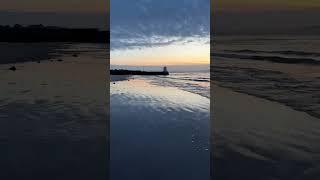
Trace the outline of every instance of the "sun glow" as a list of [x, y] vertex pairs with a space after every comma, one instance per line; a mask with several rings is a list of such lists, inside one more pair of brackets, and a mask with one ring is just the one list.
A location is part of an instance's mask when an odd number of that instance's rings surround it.
[[128, 49], [119, 49], [111, 51], [111, 64], [114, 65], [153, 65], [151, 66], [158, 65], [181, 65], [204, 64], [210, 64], [210, 44], [202, 40], [200, 41], [195, 40], [185, 43], [176, 43], [168, 45], [162, 46], [151, 47], [147, 47]]

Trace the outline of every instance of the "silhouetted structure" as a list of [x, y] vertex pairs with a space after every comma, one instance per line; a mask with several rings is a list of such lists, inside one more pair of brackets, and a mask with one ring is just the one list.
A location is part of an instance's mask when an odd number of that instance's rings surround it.
[[168, 73], [169, 75], [166, 65], [163, 69], [163, 72]]
[[135, 70], [137, 71], [131, 70], [115, 69], [117, 70], [110, 70], [110, 74], [113, 75], [169, 75], [169, 72], [167, 71], [141, 71]]
[[109, 43], [109, 31], [101, 31], [97, 29], [91, 28], [76, 29], [51, 26], [36, 25], [32, 25], [24, 27], [24, 26], [17, 24], [13, 26], [0, 26], [0, 42], [76, 42], [99, 43]]

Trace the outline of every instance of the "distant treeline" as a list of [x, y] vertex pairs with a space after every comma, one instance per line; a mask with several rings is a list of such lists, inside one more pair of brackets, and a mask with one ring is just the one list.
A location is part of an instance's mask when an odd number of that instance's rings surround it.
[[90, 28], [67, 28], [52, 26], [34, 25], [24, 26], [17, 24], [13, 26], [0, 26], [0, 42], [75, 42], [98, 43], [109, 43], [109, 37], [110, 39], [109, 31], [102, 31], [98, 29]]

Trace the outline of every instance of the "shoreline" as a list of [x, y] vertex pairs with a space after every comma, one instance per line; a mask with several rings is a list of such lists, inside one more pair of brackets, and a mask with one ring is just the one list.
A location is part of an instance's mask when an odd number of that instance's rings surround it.
[[235, 88], [225, 85], [218, 84], [214, 84], [214, 86], [218, 86], [218, 87], [227, 89], [237, 93], [239, 93], [251, 96], [262, 99], [266, 100], [271, 102], [278, 103], [285, 106], [290, 108], [295, 111], [305, 113], [315, 118], [316, 118], [320, 119], [320, 114], [316, 113], [312, 112], [314, 111], [309, 111], [301, 109], [298, 107], [293, 106], [288, 103], [277, 100], [270, 97], [266, 95], [259, 95], [255, 93], [251, 93], [244, 90], [239, 90]]
[[53, 26], [34, 25], [24, 26], [17, 24], [13, 26], [0, 26], [0, 32], [1, 42], [20, 42], [24, 43], [35, 42], [63, 42], [86, 43], [109, 43], [110, 35], [109, 31], [104, 31], [99, 29], [93, 28], [69, 28]]
[[[73, 59], [79, 59], [79, 55], [83, 54], [96, 53], [100, 53], [105, 49], [105, 45], [98, 43], [85, 43], [63, 42], [36, 42], [24, 43], [16, 42], [18, 43], [10, 42], [0, 42], [0, 49], [2, 49], [0, 56], [0, 65], [17, 65], [32, 62], [36, 63], [47, 62], [53, 62], [57, 61], [59, 62], [63, 61], [63, 58], [68, 57], [73, 57]], [[101, 52], [96, 52], [100, 50]]]
[[[214, 171], [214, 178], [227, 177], [234, 180], [237, 177], [242, 177], [246, 179], [264, 179], [269, 174], [274, 174], [274, 177], [283, 176], [284, 179], [292, 179], [292, 177], [306, 177], [304, 173], [311, 169], [315, 168], [318, 160], [312, 157], [316, 156], [320, 149], [320, 145], [317, 143], [320, 126], [318, 119], [304, 112], [294, 110], [290, 107], [277, 102], [242, 93], [236, 92], [231, 89], [218, 86], [214, 84], [212, 87], [216, 91], [212, 92], [215, 102], [211, 109], [214, 113], [211, 126], [211, 147], [215, 152], [211, 159], [217, 167]], [[308, 177], [316, 177], [315, 172], [308, 172]], [[289, 170], [296, 172], [292, 174], [285, 173]], [[231, 166], [236, 166], [236, 169], [227, 168]], [[291, 162], [290, 166], [287, 166], [287, 162]]]
[[112, 82], [121, 81], [130, 80], [128, 79], [132, 76], [128, 75], [110, 75], [110, 84]]
[[[302, 38], [294, 36], [288, 36], [292, 41], [287, 40], [275, 37], [269, 41], [264, 38], [256, 38], [249, 36], [236, 36], [227, 38], [229, 37], [220, 38], [213, 49], [211, 49], [211, 78], [221, 86], [231, 89], [236, 92], [239, 92], [261, 98], [280, 103], [300, 112], [304, 112], [316, 118], [320, 119], [320, 108], [319, 104], [320, 100], [319, 82], [320, 74], [320, 66], [310, 64], [319, 64], [319, 48], [319, 38], [309, 42], [308, 46], [305, 46], [306, 38]], [[214, 56], [215, 53], [222, 55], [221, 57]]]

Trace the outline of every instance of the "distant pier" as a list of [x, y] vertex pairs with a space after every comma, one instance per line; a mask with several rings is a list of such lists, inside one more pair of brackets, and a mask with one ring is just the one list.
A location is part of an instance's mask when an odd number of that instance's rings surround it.
[[110, 74], [113, 75], [169, 75], [169, 72], [167, 71], [167, 67], [164, 67], [163, 71], [148, 71], [132, 70], [128, 70], [120, 69], [110, 70]]

